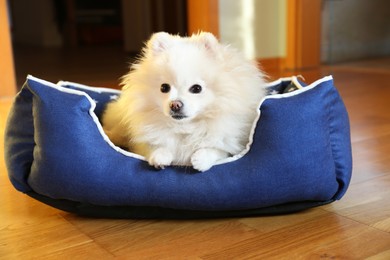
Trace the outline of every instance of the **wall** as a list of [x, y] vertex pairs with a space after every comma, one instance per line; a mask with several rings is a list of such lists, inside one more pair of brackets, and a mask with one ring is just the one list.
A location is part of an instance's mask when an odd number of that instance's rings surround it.
[[368, 58], [386, 55], [390, 55], [390, 1], [386, 0], [353, 0], [331, 1], [324, 1], [322, 19], [322, 61], [328, 63], [332, 63], [345, 61], [364, 58]]
[[286, 0], [219, 0], [219, 29], [221, 41], [230, 44], [244, 52], [248, 58], [269, 58], [282, 57], [286, 56], [286, 11], [287, 5]]

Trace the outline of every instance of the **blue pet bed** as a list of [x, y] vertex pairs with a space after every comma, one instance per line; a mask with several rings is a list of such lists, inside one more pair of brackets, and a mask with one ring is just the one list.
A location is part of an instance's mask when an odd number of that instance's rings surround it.
[[5, 158], [10, 180], [16, 189], [42, 202], [62, 210], [86, 216], [120, 218], [189, 218], [234, 217], [288, 213], [326, 204], [342, 198], [347, 189], [351, 176], [352, 164], [349, 122], [347, 112], [330, 75], [306, 86], [295, 77], [282, 79], [268, 84], [269, 95], [261, 102], [259, 119], [255, 127], [250, 149], [245, 153], [229, 159], [203, 173], [195, 171], [190, 167], [168, 167], [163, 170], [155, 170], [141, 157], [113, 145], [104, 133], [99, 120], [106, 104], [121, 93], [117, 90], [88, 87], [76, 83], [62, 82], [54, 84], [28, 75], [26, 83], [16, 97], [10, 113], [5, 132]]

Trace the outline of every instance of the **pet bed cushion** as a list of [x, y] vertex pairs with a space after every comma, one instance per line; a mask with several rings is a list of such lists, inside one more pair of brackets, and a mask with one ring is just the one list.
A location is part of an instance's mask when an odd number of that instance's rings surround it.
[[[16, 97], [8, 119], [5, 134], [5, 157], [10, 180], [16, 189], [53, 207], [82, 215], [98, 217], [139, 218], [185, 218], [224, 217], [287, 213], [329, 203], [339, 199], [344, 195], [350, 181], [352, 164], [349, 122], [345, 107], [335, 87], [331, 75], [306, 86], [295, 77], [282, 79], [268, 84], [270, 94], [261, 102], [259, 119], [255, 125], [250, 148], [241, 154], [224, 161], [205, 172], [198, 172], [189, 167], [177, 167], [171, 166], [159, 171], [149, 166], [143, 158], [113, 145], [104, 133], [99, 120], [106, 103], [120, 95], [120, 91], [100, 88], [94, 88], [68, 82], [51, 83], [29, 75], [25, 84]], [[291, 87], [299, 89], [283, 95], [283, 90]]]

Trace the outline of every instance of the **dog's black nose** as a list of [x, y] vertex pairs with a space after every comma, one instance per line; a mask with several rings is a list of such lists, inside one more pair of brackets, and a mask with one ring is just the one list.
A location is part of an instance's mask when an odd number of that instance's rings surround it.
[[178, 100], [174, 100], [176, 101], [171, 101], [170, 106], [171, 111], [177, 113], [178, 111], [179, 113], [182, 108], [184, 104], [180, 101]]

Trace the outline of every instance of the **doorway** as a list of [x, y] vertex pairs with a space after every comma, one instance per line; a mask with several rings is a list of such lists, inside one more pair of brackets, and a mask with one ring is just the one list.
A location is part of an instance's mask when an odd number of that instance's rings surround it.
[[122, 0], [45, 0], [35, 1], [11, 0], [9, 4], [12, 37], [17, 86], [20, 88], [28, 74], [43, 78], [50, 81], [66, 80], [73, 81], [88, 85], [118, 88], [119, 78], [128, 71], [129, 64], [140, 52], [143, 46], [143, 42], [149, 38], [151, 33], [159, 31], [165, 31], [176, 34], [187, 34], [187, 0], [134, 0], [130, 1]]

